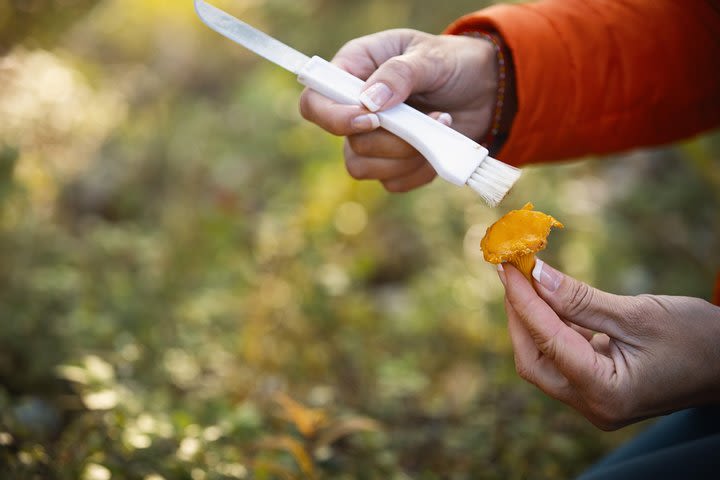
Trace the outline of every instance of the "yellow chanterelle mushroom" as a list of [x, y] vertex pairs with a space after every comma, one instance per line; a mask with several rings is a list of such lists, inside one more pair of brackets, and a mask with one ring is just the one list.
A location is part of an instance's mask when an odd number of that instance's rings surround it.
[[527, 203], [522, 209], [510, 211], [488, 228], [484, 237], [481, 241], [481, 247], [485, 260], [493, 264], [510, 263], [516, 267], [530, 280], [535, 263], [535, 253], [547, 247], [547, 238], [552, 227], [563, 228], [562, 224], [551, 216], [535, 210], [532, 203]]

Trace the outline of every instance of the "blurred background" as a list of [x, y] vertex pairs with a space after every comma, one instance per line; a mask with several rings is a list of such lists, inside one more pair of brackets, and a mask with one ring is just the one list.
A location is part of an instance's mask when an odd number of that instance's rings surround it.
[[[667, 148], [529, 169], [501, 208], [489, 209], [471, 191], [440, 182], [404, 195], [389, 195], [377, 183], [353, 181], [344, 171], [340, 141], [298, 117], [299, 87], [292, 75], [256, 57], [203, 26], [194, 15], [191, 0], [0, 0], [0, 478], [139, 479], [454, 478], [521, 479], [570, 477], [644, 425], [612, 433], [601, 433], [577, 414], [517, 378], [502, 305], [502, 290], [493, 267], [483, 262], [478, 243], [488, 225], [505, 212], [531, 201], [567, 225], [553, 234], [544, 259], [587, 282], [618, 294], [662, 293], [709, 298], [714, 274], [720, 267], [720, 138], [713, 134]], [[448, 0], [440, 8], [418, 0], [217, 0], [216, 4], [309, 54], [330, 57], [348, 39], [387, 28], [408, 27], [438, 33], [456, 17], [492, 2]]]

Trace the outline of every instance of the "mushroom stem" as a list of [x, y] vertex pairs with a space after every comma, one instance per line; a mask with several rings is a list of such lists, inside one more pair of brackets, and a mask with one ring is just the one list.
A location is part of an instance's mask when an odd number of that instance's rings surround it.
[[527, 279], [528, 281], [532, 283], [532, 271], [535, 265], [536, 257], [534, 253], [519, 256], [515, 259], [510, 261], [510, 263], [520, 270]]

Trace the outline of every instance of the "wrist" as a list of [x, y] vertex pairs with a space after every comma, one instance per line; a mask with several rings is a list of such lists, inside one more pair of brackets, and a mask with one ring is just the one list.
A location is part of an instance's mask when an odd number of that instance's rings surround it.
[[494, 156], [502, 147], [509, 136], [512, 125], [518, 107], [515, 79], [515, 71], [511, 51], [497, 31], [474, 31], [465, 33], [465, 35], [481, 38], [492, 44], [495, 53], [497, 78], [495, 102], [491, 112], [490, 122], [487, 130], [479, 142], [491, 151]]
[[703, 301], [707, 310], [712, 332], [710, 334], [715, 340], [715, 345], [712, 349], [710, 364], [714, 366], [714, 381], [711, 381], [710, 394], [710, 403], [716, 404], [720, 404], [720, 306]]
[[688, 391], [689, 395], [682, 407], [692, 407], [710, 404], [720, 404], [720, 308], [702, 299], [691, 297], [656, 296], [655, 298], [662, 307], [673, 316], [673, 320], [678, 323], [679, 330], [674, 335], [672, 341], [684, 347], [684, 351], [677, 352], [686, 358], [678, 361], [687, 361], [684, 371], [678, 376], [678, 380], [689, 380], [692, 388]]

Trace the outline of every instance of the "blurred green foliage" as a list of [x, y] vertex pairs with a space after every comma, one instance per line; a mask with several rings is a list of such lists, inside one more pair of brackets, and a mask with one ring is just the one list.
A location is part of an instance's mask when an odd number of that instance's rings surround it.
[[[348, 178], [341, 157], [341, 142], [300, 119], [296, 109], [300, 88], [289, 74], [258, 59], [198, 23], [189, 0], [0, 1], [0, 338], [0, 477], [76, 479], [375, 478], [568, 478], [632, 433], [633, 428], [611, 434], [599, 432], [578, 415], [517, 379], [505, 326], [501, 288], [492, 267], [483, 262], [477, 245], [486, 227], [504, 211], [530, 201], [568, 226], [554, 234], [544, 258], [581, 279], [611, 291], [630, 294], [650, 292], [708, 297], [718, 258], [720, 195], [718, 136], [708, 136], [674, 147], [597, 160], [530, 168], [501, 210], [486, 209], [470, 191], [439, 182], [406, 195], [389, 195], [377, 185]], [[479, 1], [452, 0], [439, 7], [415, 0], [230, 0], [217, 3], [301, 50], [329, 57], [348, 39], [378, 30], [404, 26], [437, 33], [457, 16], [483, 6]]]

